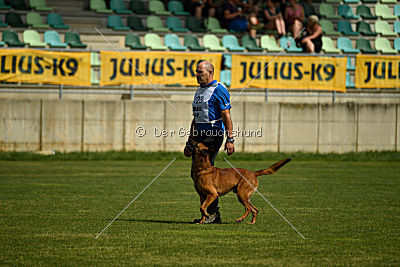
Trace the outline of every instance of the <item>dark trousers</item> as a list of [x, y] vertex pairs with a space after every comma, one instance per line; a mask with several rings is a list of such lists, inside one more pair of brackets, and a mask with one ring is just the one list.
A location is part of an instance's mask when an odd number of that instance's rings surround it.
[[[209, 157], [211, 165], [212, 166], [214, 166], [214, 162], [216, 157], [223, 142], [224, 138], [223, 136], [208, 136], [204, 137], [198, 136], [194, 138], [196, 142], [200, 142], [202, 143], [209, 148]], [[207, 211], [210, 215], [215, 213], [219, 210], [218, 203], [218, 198], [217, 198], [208, 206]], [[194, 160], [194, 155], [192, 155], [192, 160]]]

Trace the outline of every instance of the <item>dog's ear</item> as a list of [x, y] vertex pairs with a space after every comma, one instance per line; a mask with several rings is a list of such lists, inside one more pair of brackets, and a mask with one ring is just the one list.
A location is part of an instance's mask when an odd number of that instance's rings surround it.
[[202, 149], [200, 152], [202, 156], [207, 156], [208, 154], [208, 149]]

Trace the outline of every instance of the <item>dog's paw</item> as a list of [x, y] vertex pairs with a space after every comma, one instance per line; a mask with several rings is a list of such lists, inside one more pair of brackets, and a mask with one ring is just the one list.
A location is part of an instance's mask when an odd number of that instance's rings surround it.
[[244, 220], [237, 219], [236, 222], [239, 223], [240, 223]]

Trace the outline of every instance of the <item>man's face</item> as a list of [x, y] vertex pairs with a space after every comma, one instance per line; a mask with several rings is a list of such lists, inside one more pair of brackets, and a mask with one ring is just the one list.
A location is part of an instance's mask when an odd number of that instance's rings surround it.
[[200, 86], [204, 86], [204, 85], [208, 84], [211, 76], [210, 74], [204, 66], [204, 64], [203, 63], [199, 63], [196, 70], [196, 76], [197, 82]]

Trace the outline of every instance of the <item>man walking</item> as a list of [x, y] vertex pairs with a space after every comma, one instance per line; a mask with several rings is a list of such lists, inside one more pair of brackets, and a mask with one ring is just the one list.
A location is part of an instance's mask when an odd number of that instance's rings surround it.
[[[228, 91], [224, 85], [214, 80], [214, 67], [209, 61], [200, 61], [197, 66], [196, 71], [196, 77], [199, 87], [194, 97], [192, 104], [194, 118], [191, 125], [191, 134], [189, 138], [202, 143], [208, 147], [210, 152], [209, 156], [211, 165], [214, 166], [214, 161], [223, 142], [225, 131], [227, 136], [225, 147], [228, 155], [234, 154], [234, 142], [232, 130], [233, 128], [230, 113], [230, 96]], [[210, 215], [203, 223], [221, 223], [221, 221], [217, 198], [206, 210]], [[184, 150], [184, 154], [188, 157], [192, 156], [189, 141], [188, 141]], [[195, 219], [194, 223], [200, 222], [200, 219]]]

